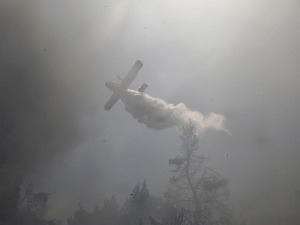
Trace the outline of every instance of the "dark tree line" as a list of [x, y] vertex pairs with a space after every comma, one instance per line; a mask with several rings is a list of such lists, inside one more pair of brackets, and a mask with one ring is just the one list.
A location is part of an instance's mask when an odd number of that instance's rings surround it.
[[58, 225], [63, 224], [58, 220], [49, 219], [46, 217], [47, 207], [47, 202], [50, 196], [50, 193], [40, 192], [35, 192], [31, 183], [26, 183], [23, 178], [18, 178], [10, 182], [6, 180], [5, 183], [1, 183], [0, 200], [0, 224], [7, 225]]
[[235, 219], [232, 211], [226, 204], [229, 195], [228, 180], [212, 169], [204, 166], [205, 157], [199, 153], [199, 138], [192, 123], [185, 125], [180, 136], [182, 143], [180, 154], [168, 161], [173, 168], [172, 172], [173, 176], [170, 180], [171, 188], [165, 193], [163, 197], [155, 197], [151, 195], [147, 187], [146, 180], [141, 186], [137, 184], [128, 198], [122, 207], [119, 206], [114, 196], [104, 202], [102, 210], [97, 205], [92, 213], [88, 213], [80, 204], [78, 209], [68, 221], [68, 225], [95, 225], [99, 224], [130, 225], [140, 224], [149, 225], [231, 225], [242, 224]]
[[110, 199], [104, 201], [101, 209], [97, 204], [92, 212], [88, 212], [80, 203], [77, 210], [71, 218], [67, 220], [68, 225], [101, 225], [99, 224], [115, 225], [185, 225], [189, 224], [190, 214], [186, 209], [177, 209], [168, 199], [161, 197], [155, 197], [151, 195], [147, 186], [146, 181], [144, 181], [142, 185], [137, 184], [130, 195], [121, 208], [113, 195]]
[[[226, 203], [229, 193], [227, 185], [228, 180], [212, 169], [204, 166], [205, 157], [199, 153], [199, 138], [193, 125], [189, 123], [184, 128], [180, 138], [182, 142], [180, 154], [169, 160], [169, 164], [173, 167], [172, 176], [170, 180], [170, 189], [161, 197], [156, 197], [150, 194], [146, 181], [141, 184], [136, 185], [122, 206], [120, 206], [115, 196], [105, 200], [101, 206], [98, 203], [91, 212], [87, 211], [82, 204], [78, 204], [78, 208], [70, 218], [65, 222], [69, 225], [151, 225], [233, 225], [240, 224], [235, 218], [232, 212]], [[58, 225], [63, 223], [58, 220], [48, 219], [46, 216], [47, 208], [47, 204], [50, 194], [43, 192], [35, 192], [31, 183], [26, 181], [22, 176], [2, 176], [2, 182], [0, 186], [0, 225]], [[5, 173], [5, 163], [2, 163], [0, 173]]]

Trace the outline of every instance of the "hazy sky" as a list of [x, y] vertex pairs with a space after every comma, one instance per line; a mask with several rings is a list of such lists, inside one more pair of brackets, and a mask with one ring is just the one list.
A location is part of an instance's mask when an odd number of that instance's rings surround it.
[[16, 156], [24, 164], [39, 190], [51, 192], [49, 214], [64, 218], [75, 210], [79, 201], [91, 209], [99, 201], [114, 195], [121, 200], [125, 199], [137, 182], [142, 182], [146, 177], [151, 193], [159, 195], [167, 189], [170, 173], [168, 159], [179, 153], [180, 141], [176, 129], [152, 130], [134, 120], [125, 110], [121, 100], [108, 112], [102, 109], [111, 93], [103, 84], [107, 81], [117, 81], [116, 76], [124, 76], [138, 58], [144, 65], [130, 88], [135, 89], [144, 82], [148, 84], [147, 94], [174, 104], [185, 103], [190, 109], [206, 114], [213, 112], [222, 114], [227, 118], [226, 127], [233, 135], [215, 131], [204, 132], [200, 141], [201, 150], [209, 159], [207, 163], [229, 179], [233, 204], [241, 210], [245, 209], [250, 216], [262, 211], [267, 213], [284, 212], [289, 209], [290, 200], [295, 190], [299, 190], [300, 103], [299, 78], [300, 64], [300, 3], [296, 0], [203, 0], [175, 1], [141, 0], [99, 1], [94, 0], [40, 1], [15, 1], [1, 1], [1, 72], [2, 94], [4, 101], [3, 118], [10, 114], [17, 131], [11, 137], [22, 137], [19, 143], [27, 150]]

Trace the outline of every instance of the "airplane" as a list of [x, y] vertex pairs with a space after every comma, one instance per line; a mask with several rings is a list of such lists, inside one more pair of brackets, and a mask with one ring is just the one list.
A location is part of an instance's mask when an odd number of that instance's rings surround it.
[[[141, 61], [137, 60], [128, 73], [124, 78], [117, 77], [121, 82], [122, 83], [106, 82], [105, 81], [105, 86], [111, 91], [113, 92], [112, 96], [109, 99], [105, 105], [104, 108], [106, 111], [109, 111], [113, 106], [120, 98], [121, 92], [127, 89], [137, 75], [139, 71], [143, 65]], [[139, 87], [138, 92], [140, 92], [141, 93], [145, 91], [148, 86], [148, 85], [144, 83]]]

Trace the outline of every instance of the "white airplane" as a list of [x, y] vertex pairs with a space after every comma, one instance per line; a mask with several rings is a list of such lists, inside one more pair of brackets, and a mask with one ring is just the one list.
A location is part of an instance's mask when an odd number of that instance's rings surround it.
[[[105, 103], [104, 109], [108, 111], [112, 108], [115, 103], [120, 99], [120, 94], [121, 96], [122, 91], [126, 90], [135, 78], [143, 65], [141, 61], [137, 60], [126, 76], [127, 77], [123, 78], [118, 77], [119, 80], [121, 80], [121, 83], [107, 82], [105, 84], [108, 89], [113, 92], [112, 96], [111, 96], [106, 104]], [[143, 93], [148, 86], [148, 85], [144, 83], [139, 87], [138, 91]]]

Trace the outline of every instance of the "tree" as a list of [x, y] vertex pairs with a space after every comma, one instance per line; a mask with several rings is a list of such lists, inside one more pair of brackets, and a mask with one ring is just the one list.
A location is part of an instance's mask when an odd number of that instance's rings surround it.
[[81, 203], [78, 204], [78, 210], [73, 214], [75, 215], [67, 220], [68, 225], [76, 225], [91, 224], [90, 219], [91, 221], [91, 218], [90, 213], [86, 211]]
[[6, 175], [2, 175], [7, 171], [0, 169], [0, 176], [1, 180], [0, 189], [0, 224], [11, 224], [16, 223], [20, 215], [19, 207], [20, 197], [21, 186], [24, 180], [20, 177], [14, 178], [16, 177], [11, 177]]
[[120, 221], [119, 216], [120, 218], [119, 211], [119, 206], [117, 202], [117, 200], [114, 195], [109, 199], [104, 201], [104, 203], [102, 211], [102, 219], [101, 224], [120, 224]]
[[33, 186], [31, 182], [27, 184], [26, 183], [25, 191], [25, 195], [23, 200], [24, 208], [25, 212], [26, 212], [34, 216], [36, 219], [43, 220], [45, 216], [47, 208], [46, 204], [51, 194], [43, 192], [35, 193], [33, 190]]
[[151, 210], [152, 200], [153, 200], [150, 194], [149, 190], [147, 186], [146, 180], [144, 180], [142, 186], [142, 188], [139, 183], [135, 186], [130, 196], [125, 203], [125, 207], [124, 208], [126, 212], [128, 219], [129, 217], [130, 224], [135, 224], [140, 221], [140, 219], [144, 220], [148, 216], [147, 215]]
[[173, 166], [173, 170], [171, 171], [173, 175], [169, 182], [174, 186], [174, 188], [176, 199], [176, 203], [185, 208], [192, 213], [191, 216], [195, 225], [202, 224], [227, 224], [229, 220], [231, 221], [230, 211], [224, 203], [227, 198], [229, 193], [227, 188], [228, 180], [210, 168], [202, 166], [206, 158], [202, 155], [199, 154], [199, 137], [196, 132], [193, 124], [190, 122], [183, 127], [183, 131], [179, 136], [182, 142], [180, 154], [169, 160], [169, 164]]

